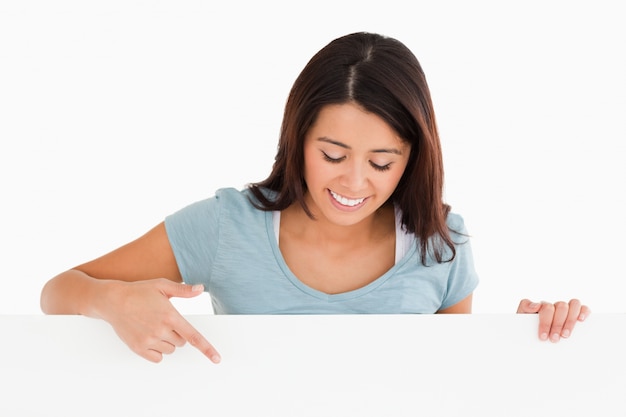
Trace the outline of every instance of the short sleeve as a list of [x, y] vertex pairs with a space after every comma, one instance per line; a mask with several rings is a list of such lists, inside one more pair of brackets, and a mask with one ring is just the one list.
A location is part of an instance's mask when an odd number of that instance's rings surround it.
[[180, 272], [184, 282], [188, 284], [204, 284], [206, 290], [210, 285], [211, 270], [219, 241], [219, 200], [217, 196], [193, 203], [170, 215], [165, 218], [165, 226], [168, 238]]
[[443, 300], [440, 309], [444, 309], [453, 306], [467, 297], [475, 290], [479, 282], [479, 278], [475, 269], [470, 239], [462, 217], [456, 214], [451, 213], [448, 217], [448, 225], [452, 231], [452, 238], [456, 243], [456, 255], [453, 261], [451, 261], [447, 284], [446, 292]]

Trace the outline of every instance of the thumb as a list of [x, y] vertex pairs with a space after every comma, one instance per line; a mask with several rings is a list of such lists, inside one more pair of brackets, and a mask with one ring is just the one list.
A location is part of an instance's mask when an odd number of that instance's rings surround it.
[[172, 282], [171, 285], [167, 285], [162, 291], [168, 298], [172, 297], [189, 298], [195, 297], [203, 293], [205, 287], [201, 284], [192, 285], [181, 283], [176, 283]]
[[520, 301], [517, 311], [518, 314], [531, 314], [538, 313], [541, 307], [541, 303], [533, 302], [527, 299], [524, 299]]

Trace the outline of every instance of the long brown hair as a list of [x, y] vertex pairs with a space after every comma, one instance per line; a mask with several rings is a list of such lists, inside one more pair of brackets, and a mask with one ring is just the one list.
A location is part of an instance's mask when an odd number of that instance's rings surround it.
[[[421, 251], [421, 261], [425, 264], [429, 250], [438, 263], [453, 260], [456, 252], [445, 220], [451, 207], [443, 202], [444, 171], [440, 142], [430, 93], [423, 70], [414, 54], [402, 43], [396, 39], [372, 33], [361, 32], [351, 34], [335, 39], [313, 56], [297, 78], [291, 90], [285, 107], [278, 148], [272, 171], [266, 180], [248, 186], [258, 201], [255, 205], [261, 210], [282, 210], [298, 201], [310, 217], [311, 213], [304, 200], [305, 191], [303, 145], [305, 136], [323, 106], [353, 102], [386, 121], [402, 139], [411, 144], [411, 151], [406, 169], [390, 199], [401, 208], [403, 228], [417, 236]], [[446, 245], [452, 253], [449, 259], [443, 260]], [[270, 199], [262, 190], [266, 188], [275, 192]]]

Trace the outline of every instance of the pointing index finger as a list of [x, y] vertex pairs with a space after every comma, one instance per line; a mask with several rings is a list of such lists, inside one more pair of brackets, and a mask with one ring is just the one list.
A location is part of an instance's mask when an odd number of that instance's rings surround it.
[[182, 316], [176, 332], [188, 342], [202, 353], [214, 363], [218, 363], [221, 361], [221, 357], [217, 351], [208, 340], [187, 321]]

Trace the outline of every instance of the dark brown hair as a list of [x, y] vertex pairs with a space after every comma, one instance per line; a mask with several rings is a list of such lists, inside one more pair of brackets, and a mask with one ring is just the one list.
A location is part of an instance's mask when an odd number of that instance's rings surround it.
[[[277, 152], [272, 171], [267, 179], [248, 186], [258, 201], [257, 206], [263, 210], [282, 210], [298, 201], [310, 217], [310, 212], [304, 201], [305, 190], [303, 146], [305, 135], [316, 119], [322, 107], [330, 104], [355, 103], [386, 121], [411, 148], [408, 164], [391, 199], [401, 209], [403, 227], [417, 236], [421, 251], [421, 260], [424, 264], [429, 250], [437, 262], [444, 262], [445, 245], [452, 251], [448, 261], [455, 257], [456, 251], [445, 220], [451, 207], [443, 202], [444, 173], [440, 142], [430, 93], [423, 70], [414, 54], [401, 41], [377, 34], [361, 32], [351, 34], [335, 39], [313, 56], [297, 78], [287, 99]], [[266, 188], [275, 192], [270, 199], [262, 190]]]

